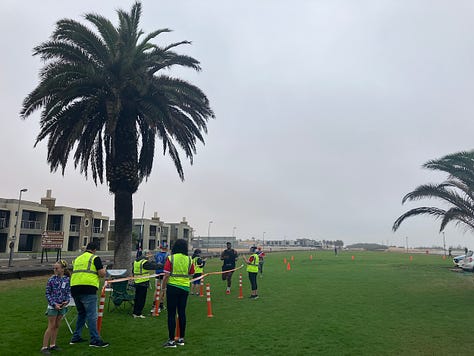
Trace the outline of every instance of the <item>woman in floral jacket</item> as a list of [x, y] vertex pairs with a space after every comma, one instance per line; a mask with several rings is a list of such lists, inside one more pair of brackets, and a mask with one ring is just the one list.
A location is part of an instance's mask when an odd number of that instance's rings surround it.
[[48, 318], [48, 326], [44, 334], [43, 341], [43, 345], [41, 351], [42, 354], [50, 354], [50, 350], [61, 350], [56, 344], [56, 340], [61, 320], [67, 312], [67, 306], [70, 300], [70, 273], [67, 267], [67, 261], [61, 260], [54, 263], [54, 275], [49, 278], [46, 287], [46, 297], [48, 304], [46, 314]]

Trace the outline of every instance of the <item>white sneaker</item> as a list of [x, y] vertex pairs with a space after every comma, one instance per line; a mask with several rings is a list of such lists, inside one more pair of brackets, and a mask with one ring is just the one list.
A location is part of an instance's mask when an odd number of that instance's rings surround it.
[[142, 319], [146, 318], [144, 315], [140, 315], [132, 314], [134, 318], [142, 318]]

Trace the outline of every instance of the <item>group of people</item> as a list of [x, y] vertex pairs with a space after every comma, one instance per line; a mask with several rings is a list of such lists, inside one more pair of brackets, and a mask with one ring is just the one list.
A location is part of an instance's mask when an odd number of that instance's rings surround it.
[[[161, 246], [161, 251], [156, 253], [153, 261], [153, 255], [147, 251], [140, 252], [133, 264], [133, 270], [135, 289], [135, 297], [133, 313], [133, 318], [145, 318], [143, 311], [145, 305], [150, 276], [153, 272], [160, 274], [157, 278], [162, 285], [159, 308], [163, 310], [163, 299], [166, 295], [167, 311], [168, 339], [163, 346], [169, 348], [183, 346], [186, 329], [186, 306], [189, 293], [199, 295], [199, 287], [200, 281], [198, 277], [202, 276], [206, 260], [202, 258], [200, 249], [195, 249], [192, 256], [188, 256], [188, 242], [183, 239], [177, 239], [174, 244], [169, 255], [166, 245]], [[93, 241], [86, 246], [86, 251], [74, 260], [72, 274], [70, 273], [66, 261], [60, 260], [54, 264], [54, 275], [48, 279], [46, 290], [48, 325], [43, 338], [42, 354], [50, 354], [52, 350], [61, 350], [56, 344], [57, 334], [61, 320], [67, 312], [67, 307], [72, 297], [75, 303], [78, 315], [75, 330], [70, 341], [71, 345], [87, 341], [82, 338], [82, 331], [87, 322], [91, 339], [89, 343], [90, 347], [106, 347], [110, 344], [102, 340], [97, 329], [97, 293], [99, 286], [99, 278], [105, 277], [106, 270], [99, 256], [95, 254], [98, 247]], [[257, 276], [259, 272], [263, 275], [263, 264], [264, 254], [260, 248], [252, 247], [249, 259], [244, 258], [251, 286], [251, 299], [258, 299], [257, 286]], [[238, 255], [229, 242], [219, 258], [223, 261], [222, 270], [222, 280], [227, 283], [226, 294], [231, 294], [232, 275], [236, 268]], [[179, 337], [175, 342], [176, 314], [178, 319], [180, 333]], [[195, 280], [190, 284], [191, 279]]]
[[97, 293], [100, 282], [99, 278], [105, 277], [106, 271], [99, 256], [94, 255], [98, 247], [95, 242], [90, 242], [86, 247], [86, 251], [74, 260], [72, 275], [69, 271], [67, 262], [63, 260], [57, 261], [54, 265], [54, 275], [48, 279], [46, 287], [46, 298], [48, 304], [46, 314], [48, 318], [48, 326], [44, 334], [43, 341], [43, 345], [40, 351], [43, 354], [51, 354], [51, 350], [59, 351], [60, 347], [56, 345], [57, 336], [60, 323], [67, 311], [67, 307], [73, 298], [78, 314], [75, 330], [69, 344], [75, 344], [85, 342], [81, 335], [83, 328], [87, 322], [91, 339], [89, 343], [90, 347], [106, 347], [110, 344], [102, 340], [97, 329]]

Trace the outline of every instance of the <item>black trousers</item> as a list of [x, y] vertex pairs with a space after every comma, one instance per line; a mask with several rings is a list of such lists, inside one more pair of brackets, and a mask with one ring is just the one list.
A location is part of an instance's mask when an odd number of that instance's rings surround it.
[[248, 272], [249, 279], [251, 284], [251, 290], [253, 291], [257, 290], [257, 272]]
[[179, 337], [183, 339], [185, 335], [186, 323], [186, 308], [188, 296], [189, 292], [177, 287], [171, 285], [167, 285], [166, 294], [168, 314], [168, 324], [169, 340], [174, 340], [175, 336], [176, 326], [176, 312], [178, 315], [180, 333]]
[[146, 301], [147, 291], [148, 287], [146, 283], [137, 283], [139, 284], [135, 284], [135, 296], [134, 303], [133, 314], [137, 315], [141, 315]]

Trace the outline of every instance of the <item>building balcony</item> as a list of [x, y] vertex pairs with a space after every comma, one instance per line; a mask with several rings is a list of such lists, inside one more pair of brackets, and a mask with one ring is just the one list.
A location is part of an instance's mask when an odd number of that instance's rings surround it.
[[41, 222], [39, 221], [30, 221], [22, 220], [20, 225], [21, 229], [37, 230], [41, 230], [42, 228]]

